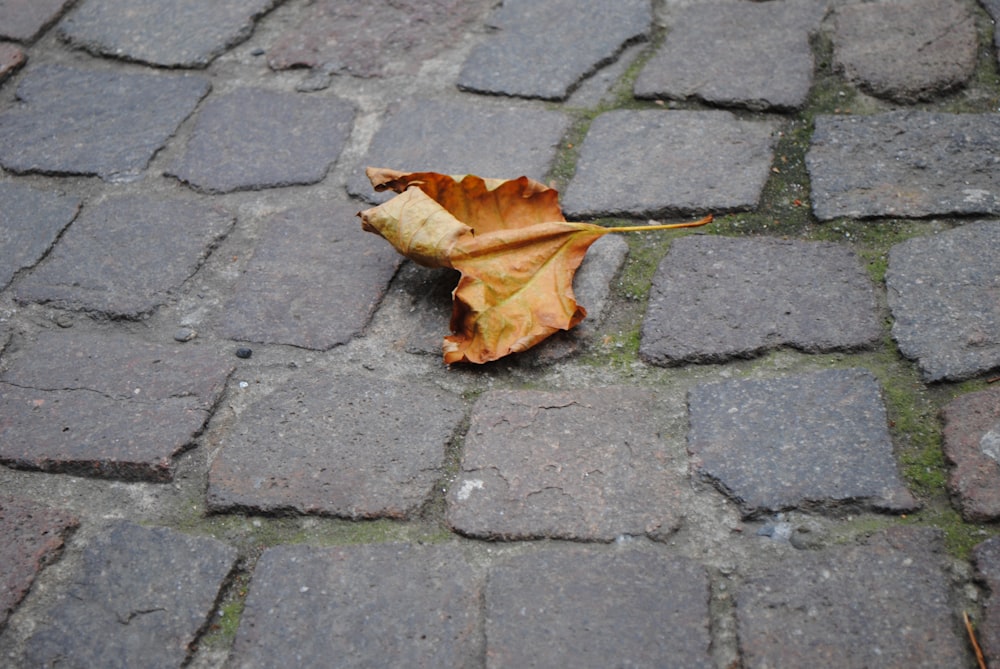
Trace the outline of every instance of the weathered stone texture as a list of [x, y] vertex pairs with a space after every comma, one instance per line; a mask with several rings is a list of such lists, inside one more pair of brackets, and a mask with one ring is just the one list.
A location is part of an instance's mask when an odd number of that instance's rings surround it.
[[983, 618], [976, 622], [977, 635], [988, 666], [992, 666], [1000, 660], [1000, 599], [1000, 538], [995, 537], [978, 544], [973, 550], [972, 554], [978, 580], [984, 585], [988, 594], [983, 605]]
[[949, 476], [949, 486], [964, 517], [971, 522], [988, 522], [1000, 518], [1000, 387], [960, 396], [947, 405], [943, 410], [944, 428], [943, 450], [946, 457], [953, 466]]
[[22, 48], [13, 43], [0, 42], [0, 84], [22, 66], [27, 61], [27, 56]]
[[74, 0], [4, 0], [0, 5], [0, 37], [23, 42], [30, 42], [38, 38], [45, 28], [58, 19], [65, 7], [71, 4]]
[[5, 288], [18, 271], [35, 265], [49, 249], [63, 229], [77, 216], [81, 202], [79, 198], [56, 192], [42, 191], [17, 183], [0, 183], [0, 289]]

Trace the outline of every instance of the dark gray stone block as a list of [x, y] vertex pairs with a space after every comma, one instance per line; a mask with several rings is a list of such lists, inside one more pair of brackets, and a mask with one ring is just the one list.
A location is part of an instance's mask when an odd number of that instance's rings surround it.
[[203, 68], [227, 49], [247, 39], [253, 30], [255, 20], [271, 9], [277, 0], [214, 0], [210, 3], [199, 0], [84, 0], [59, 25], [59, 34], [73, 45], [98, 55], [117, 57], [165, 67], [186, 67]]
[[357, 215], [358, 205], [336, 200], [321, 207], [290, 210], [274, 215], [267, 223], [253, 256], [225, 308], [221, 326], [226, 337], [245, 341], [288, 344], [316, 350], [326, 350], [349, 341], [365, 328], [402, 259], [390, 245], [376, 235], [362, 231]]
[[972, 555], [976, 570], [976, 575], [988, 594], [983, 605], [983, 618], [976, 621], [977, 635], [988, 666], [995, 665], [1000, 659], [1000, 600], [1000, 537], [994, 537], [977, 545], [973, 550]]
[[907, 0], [903, 2], [858, 3], [837, 8], [834, 36], [834, 67], [862, 88], [876, 95], [901, 103], [911, 103], [928, 99], [963, 85], [971, 76], [975, 68], [978, 55], [978, 37], [974, 21], [965, 4], [956, 0]]
[[819, 551], [799, 551], [773, 567], [747, 577], [735, 595], [739, 641], [743, 664], [749, 669], [768, 667], [809, 667], [837, 669], [859, 669], [874, 666], [936, 668], [972, 666], [950, 598], [949, 577], [945, 571], [943, 546], [936, 530], [894, 527], [870, 538], [864, 544]]
[[66, 6], [70, 5], [73, 0], [5, 0], [0, 6], [0, 37], [23, 42], [32, 42], [52, 23], [56, 21]]
[[419, 546], [396, 544], [380, 544], [321, 548], [293, 544], [269, 549], [258, 560], [233, 650], [232, 664], [247, 669], [283, 666], [291, 662], [299, 666], [378, 667], [470, 667], [482, 664], [481, 613], [482, 581], [456, 547], [444, 545]]
[[221, 192], [315, 183], [322, 180], [339, 155], [350, 132], [354, 111], [352, 104], [339, 99], [254, 89], [241, 89], [222, 96], [210, 98], [199, 111], [192, 136], [185, 151], [167, 173], [203, 192]]
[[80, 334], [74, 330], [41, 332], [36, 342], [13, 360], [0, 378], [0, 412], [6, 419], [0, 431], [0, 462], [12, 466], [114, 478], [164, 481], [172, 479], [175, 456], [192, 446], [221, 394], [232, 367], [207, 349], [145, 343], [120, 334]]
[[85, 208], [42, 263], [15, 284], [15, 296], [18, 301], [51, 304], [62, 308], [97, 312], [114, 318], [139, 319], [155, 311], [197, 270], [234, 223], [233, 217], [220, 209], [182, 200], [160, 200], [139, 195], [115, 197]]
[[1000, 387], [960, 396], [948, 404], [943, 411], [944, 424], [943, 445], [944, 454], [953, 467], [949, 476], [949, 487], [964, 518], [971, 522], [989, 522], [1000, 518]]
[[385, 120], [373, 139], [364, 159], [348, 182], [348, 191], [371, 202], [384, 202], [394, 193], [375, 194], [364, 172], [366, 166], [385, 167], [407, 171], [431, 171], [447, 174], [473, 174], [486, 178], [515, 178], [525, 175], [537, 180], [543, 179], [555, 155], [558, 144], [569, 125], [569, 118], [561, 112], [491, 103], [444, 99], [417, 99], [402, 103]]
[[[684, 7], [671, 24], [665, 43], [644, 66], [635, 83], [635, 95], [640, 98], [663, 98], [681, 100], [693, 97], [715, 104], [746, 107], [757, 110], [797, 110], [804, 104], [812, 82], [813, 64], [810, 35], [817, 30], [826, 8], [826, 0], [779, 0], [759, 3], [705, 2]], [[725, 45], [725, 48], [706, 48], [707, 45]]]
[[0, 630], [2, 630], [8, 617], [28, 592], [36, 576], [44, 566], [54, 561], [61, 550], [65, 539], [79, 524], [78, 519], [67, 511], [47, 507], [28, 500], [3, 494], [0, 498], [0, 535], [4, 538], [0, 545], [0, 582], [3, 586], [0, 590]]
[[237, 557], [236, 549], [213, 539], [190, 537], [165, 528], [146, 528], [124, 521], [112, 523], [86, 547], [80, 567], [71, 584], [36, 627], [27, 644], [24, 661], [31, 666], [104, 667], [178, 667], [183, 665], [199, 630], [207, 625], [220, 588], [233, 567]]
[[693, 235], [676, 240], [654, 276], [641, 333], [640, 355], [648, 362], [662, 365], [714, 362], [754, 356], [783, 345], [809, 352], [861, 349], [875, 344], [882, 335], [872, 283], [852, 250], [832, 243], [771, 239], [746, 239]]
[[903, 485], [897, 473], [887, 421], [878, 383], [869, 372], [859, 369], [843, 369], [765, 380], [740, 380], [698, 385], [688, 393], [690, 426], [687, 445], [697, 471], [717, 485], [739, 505], [745, 518], [787, 509], [854, 505], [882, 510], [902, 511], [916, 509], [917, 503]]
[[773, 122], [744, 121], [725, 111], [698, 111], [616, 110], [598, 116], [591, 125], [582, 145], [576, 171], [563, 199], [563, 207], [569, 220], [607, 216], [659, 217], [666, 215], [708, 211], [718, 213], [755, 207], [770, 172], [773, 138], [778, 126]]
[[654, 392], [637, 388], [611, 387], [599, 389], [553, 392], [527, 391], [491, 391], [482, 396], [474, 408], [459, 472], [448, 490], [447, 523], [465, 535], [493, 539], [561, 538], [574, 540], [611, 541], [622, 535], [644, 535], [663, 540], [678, 528], [682, 518], [676, 504], [685, 480], [672, 462], [678, 458], [661, 438], [660, 418], [666, 410]]
[[14, 172], [96, 175], [106, 180], [119, 181], [135, 180], [210, 88], [205, 78], [179, 74], [139, 73], [122, 70], [84, 70], [54, 65], [36, 67], [25, 74], [17, 90], [19, 104], [0, 112], [0, 165]]
[[1000, 223], [992, 220], [968, 224], [931, 236], [910, 239], [890, 249], [886, 282], [889, 306], [894, 318], [892, 333], [903, 355], [917, 361], [925, 381], [960, 380], [1000, 367], [1000, 278], [997, 261], [1000, 256]]
[[1000, 198], [997, 185], [1000, 181], [1000, 163], [994, 159], [1000, 151], [1000, 114], [945, 114], [917, 111], [895, 111], [869, 116], [817, 116], [811, 146], [806, 158], [811, 183], [813, 211], [818, 218], [825, 220], [841, 217], [922, 217], [938, 215], [1000, 214]]
[[443, 473], [445, 450], [465, 415], [461, 400], [431, 386], [360, 377], [320, 375], [290, 381], [246, 410], [240, 420], [222, 439], [222, 448], [209, 473], [208, 504], [214, 510], [250, 509], [264, 512], [293, 511], [353, 518], [406, 518], [421, 506]]
[[491, 15], [487, 25], [492, 31], [470, 53], [459, 76], [458, 87], [471, 91], [552, 100], [564, 100], [582, 79], [609, 62], [630, 42], [645, 38], [651, 27], [652, 13], [649, 0], [592, 0], [584, 5], [571, 0], [556, 0], [540, 3], [533, 0], [505, 0]]
[[49, 249], [63, 229], [77, 216], [81, 202], [79, 198], [56, 192], [42, 191], [14, 182], [0, 183], [0, 288], [5, 288], [18, 271], [35, 265]]
[[486, 592], [487, 666], [492, 668], [555, 667], [715, 667], [709, 652], [709, 582], [704, 568], [682, 557], [670, 557], [626, 549], [610, 550], [573, 548], [537, 550], [505, 560], [490, 570]]

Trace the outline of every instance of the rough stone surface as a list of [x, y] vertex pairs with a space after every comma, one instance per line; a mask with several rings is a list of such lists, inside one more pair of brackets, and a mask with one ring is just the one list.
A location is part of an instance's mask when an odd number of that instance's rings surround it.
[[846, 368], [765, 380], [750, 379], [697, 385], [688, 394], [689, 423], [688, 446], [696, 471], [716, 484], [740, 506], [745, 518], [792, 508], [830, 507], [845, 504], [885, 510], [913, 510], [917, 504], [900, 481], [893, 458], [893, 449], [878, 383], [867, 370]]
[[332, 73], [371, 77], [399, 74], [415, 74], [424, 63], [454, 45], [456, 36], [466, 31], [474, 22], [478, 22], [492, 4], [494, 0], [392, 0], [388, 3], [346, 2], [339, 0], [321, 0], [313, 5], [299, 25], [278, 37], [268, 51], [268, 64], [277, 70], [306, 66]]
[[190, 537], [165, 528], [144, 528], [123, 520], [110, 525], [86, 547], [79, 570], [65, 593], [61, 595], [28, 641], [24, 666], [44, 666], [63, 665], [86, 667], [117, 667], [121, 666], [174, 667], [181, 666], [197, 633], [207, 623], [219, 590], [237, 559], [236, 549], [213, 539]]
[[91, 207], [86, 207], [43, 261], [15, 286], [15, 296], [19, 301], [44, 303], [68, 309], [99, 312], [113, 317], [137, 319], [156, 310], [197, 270], [214, 247], [231, 229], [235, 219], [220, 209], [182, 200], [153, 199], [140, 195], [110, 198]]
[[[718, 213], [749, 208], [756, 205], [770, 170], [775, 122], [742, 121], [725, 111], [698, 111], [616, 110], [598, 116], [591, 125], [582, 145], [576, 171], [563, 200], [563, 206], [569, 220], [617, 215], [647, 217], [707, 211]], [[735, 172], [732, 165], [742, 166]]]
[[245, 273], [235, 287], [232, 299], [226, 304], [222, 327], [224, 334], [233, 339], [255, 342], [288, 344], [321, 351], [348, 342], [364, 329], [402, 259], [393, 248], [378, 236], [362, 231], [356, 215], [359, 206], [343, 200], [308, 209], [293, 209], [275, 215], [269, 220]]
[[487, 667], [498, 669], [505, 668], [570, 666], [575, 667], [715, 667], [709, 652], [709, 583], [704, 568], [681, 557], [669, 557], [627, 549], [603, 550], [572, 548], [538, 550], [509, 559], [490, 570], [486, 593]]
[[228, 48], [248, 38], [253, 30], [255, 20], [273, 7], [276, 0], [215, 0], [209, 3], [198, 0], [84, 0], [59, 25], [60, 35], [72, 44], [95, 54], [122, 58], [160, 66], [203, 68]]
[[912, 103], [929, 98], [963, 85], [973, 73], [977, 62], [978, 37], [974, 21], [965, 4], [956, 0], [907, 0], [903, 2], [858, 3], [837, 9], [834, 36], [834, 67], [862, 88], [876, 95], [902, 103]]
[[470, 101], [443, 99], [417, 99], [402, 103], [385, 120], [373, 139], [364, 160], [354, 171], [354, 178], [348, 181], [348, 191], [371, 202], [385, 202], [393, 193], [376, 194], [364, 174], [365, 166], [387, 167], [407, 171], [433, 171], [446, 174], [473, 174], [486, 178], [514, 178], [525, 175], [537, 180], [543, 179], [555, 155], [558, 144], [569, 125], [569, 118], [560, 112], [500, 104], [474, 104]]
[[811, 183], [813, 211], [818, 218], [825, 220], [841, 217], [922, 217], [938, 215], [1000, 214], [1000, 180], [1000, 117], [996, 114], [946, 114], [917, 111], [895, 111], [870, 116], [817, 116], [811, 146], [806, 158]]
[[894, 246], [890, 251], [886, 282], [889, 306], [895, 320], [891, 332], [904, 356], [918, 361], [924, 381], [960, 380], [1000, 367], [1000, 274], [996, 260], [1000, 257], [1000, 222], [985, 221], [965, 225], [936, 235], [911, 239]]
[[275, 390], [247, 411], [238, 425], [224, 436], [222, 449], [209, 474], [208, 505], [215, 510], [239, 508], [268, 512], [291, 510], [353, 518], [406, 517], [419, 508], [443, 473], [445, 450], [465, 415], [460, 399], [430, 386], [356, 376], [317, 375], [307, 378], [296, 378]]
[[[995, 24], [998, 21], [1000, 21], [1000, 0], [979, 0], [979, 4], [983, 6], [987, 11]], [[994, 45], [998, 60], [1000, 62], [1000, 31], [994, 30]]]
[[27, 56], [22, 48], [14, 44], [10, 43], [0, 42], [0, 83], [7, 79], [10, 75], [26, 63]]
[[219, 192], [316, 183], [324, 178], [330, 166], [338, 157], [350, 132], [354, 111], [352, 104], [340, 99], [254, 89], [241, 89], [225, 95], [210, 98], [199, 112], [193, 134], [184, 152], [168, 173], [201, 191]]
[[281, 546], [267, 550], [258, 561], [233, 650], [233, 665], [248, 669], [286, 666], [290, 661], [299, 666], [327, 666], [335, 659], [337, 667], [467, 667], [481, 663], [481, 580], [455, 547], [443, 545], [382, 544], [321, 548], [298, 545]]
[[[636, 81], [634, 91], [638, 98], [664, 98], [681, 100], [693, 97], [715, 104], [746, 107], [757, 110], [789, 110], [801, 108], [807, 98], [813, 75], [813, 58], [809, 40], [810, 34], [817, 29], [825, 11], [826, 1], [779, 0], [761, 3], [706, 2], [685, 6], [672, 23], [664, 44], [643, 68]], [[708, 45], [722, 45], [726, 48], [704, 48]]]
[[0, 630], [2, 630], [8, 617], [28, 592], [36, 576], [45, 565], [56, 559], [68, 534], [78, 526], [79, 520], [68, 512], [43, 506], [31, 501], [3, 494], [0, 498], [0, 536], [4, 537], [0, 545]]
[[947, 405], [942, 412], [945, 424], [943, 447], [945, 456], [953, 466], [949, 478], [949, 489], [955, 497], [964, 518], [973, 522], [988, 522], [1000, 518], [1000, 387], [960, 396]]
[[0, 165], [14, 172], [97, 175], [106, 180], [119, 181], [135, 180], [209, 89], [208, 81], [198, 76], [113, 70], [85, 70], [51, 65], [37, 67], [26, 74], [17, 89], [19, 104], [0, 112]]
[[0, 414], [6, 418], [0, 431], [0, 461], [7, 465], [104, 477], [164, 481], [173, 478], [173, 457], [191, 446], [222, 392], [231, 367], [208, 350], [177, 345], [145, 343], [121, 334], [81, 333], [74, 331], [43, 331], [34, 344], [10, 362], [0, 379]]
[[52, 245], [60, 233], [77, 215], [81, 202], [79, 198], [55, 192], [37, 190], [21, 183], [0, 183], [0, 288], [6, 287], [16, 273], [37, 263]]
[[67, 5], [71, 4], [74, 0], [3, 0], [0, 4], [0, 38], [11, 39], [22, 42], [30, 42], [39, 37], [42, 31], [57, 19]]
[[972, 554], [978, 580], [986, 587], [988, 594], [983, 606], [983, 619], [976, 622], [977, 635], [988, 666], [994, 665], [1000, 658], [1000, 587], [1000, 537], [995, 537], [975, 546]]
[[556, 0], [540, 3], [534, 0], [505, 0], [491, 15], [487, 23], [492, 32], [472, 50], [459, 75], [458, 86], [470, 91], [563, 101], [585, 76], [611, 61], [627, 43], [646, 37], [651, 25], [652, 14], [649, 0], [593, 0], [583, 5], [572, 0]]
[[944, 571], [942, 541], [935, 530], [896, 527], [872, 537], [865, 544], [818, 551], [800, 551], [774, 567], [748, 577], [736, 593], [735, 602], [743, 664], [749, 669], [768, 667], [814, 667], [848, 669], [876, 666], [933, 668], [971, 666], [950, 600], [948, 576]]
[[675, 240], [654, 277], [641, 333], [640, 355], [652, 364], [671, 365], [689, 362], [720, 362], [729, 359], [751, 357], [782, 345], [810, 352], [859, 349], [875, 344], [882, 334], [872, 284], [852, 250], [832, 243], [771, 239], [747, 239], [694, 235]]
[[447, 492], [447, 521], [457, 531], [470, 536], [498, 539], [560, 538], [578, 540], [610, 541], [622, 535], [643, 535], [662, 540], [678, 528], [681, 519], [676, 505], [684, 480], [677, 470], [678, 454], [671, 453], [661, 437], [660, 422], [667, 410], [650, 390], [622, 387], [609, 388], [554, 392], [528, 391], [494, 391], [484, 394], [474, 408], [459, 472]]

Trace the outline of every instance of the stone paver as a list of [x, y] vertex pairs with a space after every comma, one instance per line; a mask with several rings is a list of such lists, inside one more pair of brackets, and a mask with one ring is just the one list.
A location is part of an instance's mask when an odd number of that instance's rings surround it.
[[965, 3], [955, 0], [906, 0], [851, 4], [837, 9], [835, 21], [834, 43], [834, 67], [862, 88], [876, 95], [902, 103], [911, 103], [926, 99], [963, 85], [974, 72], [978, 54], [978, 37], [974, 21]]
[[415, 74], [421, 65], [454, 45], [456, 37], [478, 23], [492, 5], [493, 0], [394, 0], [387, 6], [380, 3], [346, 3], [339, 0], [319, 0], [307, 11], [301, 23], [278, 37], [268, 49], [268, 64], [277, 70], [306, 66], [327, 72], [365, 77], [376, 77], [397, 74]]
[[431, 386], [355, 376], [316, 374], [287, 382], [249, 408], [238, 425], [223, 437], [223, 446], [210, 471], [207, 500], [213, 510], [248, 509], [267, 512], [290, 510], [352, 518], [406, 518], [421, 506], [444, 471], [445, 450], [465, 415], [461, 400]]
[[2, 630], [8, 617], [28, 592], [38, 573], [58, 556], [66, 538], [79, 524], [79, 520], [67, 511], [44, 506], [26, 499], [0, 494], [0, 536], [5, 537], [0, 544], [0, 630]]
[[332, 201], [321, 207], [288, 210], [272, 216], [268, 221], [253, 256], [224, 309], [222, 330], [226, 337], [244, 341], [287, 344], [317, 350], [325, 350], [349, 341], [364, 329], [402, 259], [395, 250], [378, 236], [363, 231], [356, 216], [359, 206], [346, 201]]
[[857, 218], [880, 217], [922, 217], [940, 215], [1000, 214], [997, 186], [1000, 181], [1000, 116], [993, 114], [950, 114], [903, 110], [867, 116], [817, 116], [811, 146], [806, 158], [812, 189], [812, 204], [815, 215], [823, 221], [843, 216]]
[[916, 509], [917, 503], [902, 484], [896, 470], [886, 416], [877, 381], [868, 371], [860, 369], [831, 370], [764, 380], [749, 379], [702, 384], [691, 389], [688, 398], [690, 425], [687, 444], [697, 471], [718, 486], [737, 503], [746, 518], [791, 508], [835, 507], [842, 505], [901, 511]]
[[581, 667], [714, 667], [709, 651], [709, 583], [704, 568], [682, 557], [671, 557], [624, 549], [613, 552], [573, 548], [539, 550], [506, 560], [490, 570], [486, 593], [486, 666], [492, 669], [566, 666]]
[[339, 155], [349, 134], [354, 114], [353, 106], [344, 100], [256, 89], [241, 89], [222, 96], [213, 96], [204, 104], [197, 117], [193, 134], [184, 152], [167, 172], [200, 191], [221, 192], [315, 183], [322, 180]]
[[32, 42], [52, 23], [56, 21], [66, 7], [71, 4], [74, 0], [3, 0], [0, 4], [0, 38], [5, 38], [23, 42]]
[[972, 522], [988, 522], [1000, 518], [1000, 387], [960, 396], [947, 405], [942, 412], [944, 421], [943, 448], [945, 456], [953, 466], [949, 476], [949, 487], [964, 517]]
[[5, 417], [0, 434], [0, 461], [6, 465], [103, 477], [164, 481], [172, 479], [175, 456], [193, 445], [222, 392], [232, 364], [219, 358], [209, 350], [172, 344], [146, 343], [122, 334], [82, 333], [71, 331], [42, 331], [33, 346], [10, 362], [0, 379], [0, 413]]
[[83, 0], [59, 25], [59, 35], [73, 45], [95, 54], [120, 58], [166, 67], [203, 68], [229, 48], [247, 39], [253, 31], [255, 20], [273, 7], [277, 0], [217, 0], [207, 3], [200, 0]]
[[968, 224], [934, 235], [910, 239], [890, 249], [886, 282], [889, 306], [894, 319], [892, 333], [903, 355], [917, 361], [925, 381], [960, 380], [1000, 367], [1000, 274], [997, 270], [997, 260], [1000, 255], [1000, 224], [992, 220]]
[[18, 104], [0, 112], [0, 165], [14, 172], [97, 175], [106, 180], [126, 181], [135, 179], [209, 89], [209, 82], [203, 78], [189, 75], [140, 73], [110, 69], [75, 69], [54, 64], [28, 70], [17, 88]]
[[386, 167], [407, 171], [431, 171], [448, 174], [473, 174], [486, 178], [515, 178], [524, 175], [540, 181], [548, 170], [562, 136], [569, 127], [569, 118], [561, 112], [503, 104], [474, 104], [466, 100], [447, 99], [415, 99], [399, 104], [384, 121], [374, 137], [362, 163], [358, 165], [348, 183], [349, 192], [373, 203], [386, 201], [393, 193], [376, 194], [364, 174], [365, 166]]
[[554, 392], [532, 391], [491, 391], [476, 403], [466, 437], [459, 473], [449, 488], [447, 518], [454, 530], [470, 536], [494, 539], [560, 538], [577, 540], [610, 541], [622, 535], [644, 535], [663, 540], [678, 528], [681, 521], [678, 502], [685, 479], [677, 471], [677, 456], [661, 438], [660, 420], [666, 410], [653, 391], [627, 387]]
[[213, 248], [231, 229], [235, 219], [219, 207], [175, 199], [153, 199], [143, 194], [108, 198], [96, 205], [84, 207], [78, 217], [43, 261], [15, 286], [15, 297], [22, 302], [37, 302], [75, 310], [92, 311], [118, 318], [137, 319], [149, 314], [168, 301], [178, 288], [199, 268]]
[[491, 13], [487, 24], [491, 31], [470, 53], [458, 78], [458, 87], [469, 91], [563, 101], [582, 79], [613, 59], [627, 43], [646, 37], [651, 27], [652, 13], [649, 0], [593, 0], [583, 5], [571, 0], [555, 0], [540, 3], [535, 0], [507, 0]]
[[220, 588], [236, 562], [236, 550], [214, 539], [188, 536], [165, 528], [147, 529], [123, 520], [111, 524], [87, 545], [76, 574], [65, 593], [61, 594], [28, 641], [23, 666], [117, 667], [122, 666], [177, 667], [182, 665], [199, 630], [206, 625]]
[[355, 667], [389, 666], [408, 667], [472, 667], [481, 662], [481, 614], [482, 580], [454, 546], [385, 544], [322, 548], [289, 544], [266, 550], [257, 563], [233, 652], [233, 665], [249, 669], [288, 665]]
[[[979, 0], [979, 4], [983, 6], [989, 14], [994, 23], [1000, 20], [1000, 0]], [[998, 62], [1000, 62], [1000, 47], [1000, 33], [994, 29], [993, 42], [997, 56]]]
[[856, 256], [849, 248], [831, 243], [770, 239], [747, 239], [694, 235], [675, 240], [654, 277], [641, 333], [640, 355], [648, 362], [667, 366], [688, 362], [720, 362], [734, 358], [747, 358], [784, 345], [808, 352], [858, 349], [873, 345], [882, 336], [873, 287]]
[[12, 74], [20, 68], [26, 61], [27, 57], [23, 49], [16, 44], [4, 42], [0, 42], [0, 84], [4, 81]]
[[23, 184], [8, 182], [0, 184], [0, 288], [6, 287], [18, 271], [35, 265], [50, 248], [60, 233], [77, 215], [81, 202], [79, 198], [55, 192], [38, 190]]
[[658, 217], [664, 215], [708, 211], [718, 213], [755, 207], [770, 172], [773, 136], [778, 127], [774, 122], [744, 121], [725, 111], [700, 111], [616, 110], [598, 116], [591, 125], [582, 145], [576, 171], [563, 200], [563, 207], [569, 220], [607, 216]]
[[[684, 7], [672, 22], [665, 42], [640, 72], [634, 87], [635, 95], [640, 98], [685, 100], [694, 97], [714, 104], [745, 107], [757, 110], [789, 110], [801, 108], [807, 97], [813, 76], [813, 57], [809, 41], [811, 33], [816, 31], [825, 11], [825, 1], [779, 0], [763, 3], [704, 2]], [[706, 48], [706, 45], [724, 45], [726, 48]]]
[[972, 556], [975, 564], [977, 578], [985, 587], [988, 594], [983, 604], [983, 619], [976, 622], [977, 636], [988, 666], [993, 666], [1000, 658], [1000, 600], [1000, 538], [995, 537], [975, 546]]
[[752, 669], [768, 667], [813, 667], [848, 669], [877, 666], [933, 668], [971, 666], [950, 599], [948, 576], [945, 572], [940, 537], [934, 530], [896, 527], [874, 536], [864, 544], [818, 551], [800, 551], [771, 568], [747, 578], [736, 593], [735, 599], [743, 666]]

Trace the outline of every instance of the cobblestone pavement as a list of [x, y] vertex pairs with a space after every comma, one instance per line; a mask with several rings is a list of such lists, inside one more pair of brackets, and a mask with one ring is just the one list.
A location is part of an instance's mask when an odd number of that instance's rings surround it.
[[[1000, 0], [588, 0], [391, 0], [385, 3], [326, 0], [0, 0], [0, 663], [5, 666], [796, 667], [975, 667], [976, 657], [962, 618], [967, 611], [989, 662], [1000, 663], [1000, 303], [1000, 82], [997, 53]], [[588, 319], [528, 352], [483, 366], [441, 364], [454, 274], [415, 266], [361, 227], [355, 213], [379, 201], [362, 174], [364, 165], [512, 178], [524, 174], [557, 187], [569, 218], [630, 225], [716, 214], [707, 229], [606, 236], [593, 246], [574, 284]]]

